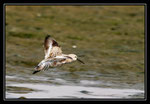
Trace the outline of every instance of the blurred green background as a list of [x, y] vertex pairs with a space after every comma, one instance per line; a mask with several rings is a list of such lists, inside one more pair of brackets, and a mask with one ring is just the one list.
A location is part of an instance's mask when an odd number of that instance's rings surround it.
[[[18, 74], [26, 76], [30, 76], [35, 67], [44, 57], [43, 42], [46, 35], [49, 34], [56, 40], [62, 48], [63, 52], [67, 54], [73, 53], [77, 55], [87, 64], [83, 65], [77, 62], [70, 64], [65, 65], [59, 68], [58, 69], [72, 73], [79, 71], [85, 72], [89, 71], [99, 73], [106, 75], [117, 75], [119, 83], [125, 82], [126, 83], [133, 84], [142, 83], [142, 89], [144, 85], [144, 6], [6, 6], [6, 71], [6, 75], [14, 75]], [[93, 80], [107, 80], [99, 76], [93, 76]], [[106, 79], [113, 82], [116, 79], [108, 78]], [[73, 45], [77, 46], [77, 48], [72, 48]], [[74, 78], [80, 78], [76, 76], [71, 76]], [[45, 75], [42, 73], [38, 74], [39, 75]], [[46, 73], [50, 73], [50, 70], [46, 72]], [[30, 68], [26, 71], [25, 68]], [[18, 68], [19, 65], [22, 68]]]

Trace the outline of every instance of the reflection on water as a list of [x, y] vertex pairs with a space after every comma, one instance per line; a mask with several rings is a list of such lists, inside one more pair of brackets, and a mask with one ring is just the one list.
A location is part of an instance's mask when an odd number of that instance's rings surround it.
[[[18, 90], [16, 90], [16, 91], [23, 89], [25, 87], [29, 88], [27, 89], [33, 89], [27, 93], [22, 93], [21, 91], [17, 93], [15, 92], [12, 93], [8, 91], [6, 94], [7, 96], [7, 98], [20, 98], [18, 97], [23, 96], [27, 98], [130, 98], [132, 94], [133, 95], [134, 95], [138, 93], [142, 93], [143, 95], [143, 91], [139, 90], [131, 89], [118, 89], [94, 87], [75, 86], [55, 85], [47, 84], [40, 85], [42, 84], [14, 84], [10, 86], [18, 86]], [[35, 90], [39, 90], [40, 91], [35, 91]], [[19, 88], [20, 86], [20, 89]]]
[[120, 78], [116, 75], [106, 74], [97, 73], [89, 71], [84, 72], [80, 71], [74, 72], [72, 73], [67, 71], [63, 71], [59, 69], [53, 69], [50, 71], [51, 70], [44, 72], [44, 71], [36, 75], [32, 75], [31, 72], [28, 76], [26, 75], [25, 77], [24, 73], [17, 75], [7, 75], [6, 78], [6, 98], [18, 98], [22, 97], [29, 98], [144, 98], [144, 92], [143, 87], [139, 87], [143, 85], [139, 83], [135, 84], [131, 83], [127, 84], [126, 82], [121, 82]]

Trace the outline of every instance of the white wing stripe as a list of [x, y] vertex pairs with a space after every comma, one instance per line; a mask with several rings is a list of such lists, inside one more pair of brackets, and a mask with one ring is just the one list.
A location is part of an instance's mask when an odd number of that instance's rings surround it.
[[49, 57], [50, 52], [52, 48], [52, 43], [50, 43], [50, 45], [48, 49], [48, 51], [45, 56], [45, 59]]

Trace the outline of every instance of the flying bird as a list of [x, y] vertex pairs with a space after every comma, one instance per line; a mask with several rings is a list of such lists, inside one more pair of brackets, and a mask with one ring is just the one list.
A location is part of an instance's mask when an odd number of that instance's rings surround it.
[[63, 54], [61, 48], [58, 44], [55, 39], [54, 39], [49, 35], [48, 34], [45, 38], [44, 42], [44, 46], [45, 58], [33, 69], [35, 69], [33, 73], [31, 74], [34, 74], [41, 71], [42, 70], [49, 70], [47, 69], [59, 66], [62, 66], [64, 64], [70, 63], [77, 60], [78, 61], [82, 63], [83, 65], [84, 63], [84, 62], [80, 60], [77, 56], [78, 55], [72, 54]]

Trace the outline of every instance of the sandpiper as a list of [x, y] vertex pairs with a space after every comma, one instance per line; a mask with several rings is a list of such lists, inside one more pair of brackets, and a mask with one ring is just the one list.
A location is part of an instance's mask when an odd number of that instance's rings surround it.
[[35, 67], [35, 71], [32, 73], [34, 74], [41, 71], [42, 70], [49, 70], [47, 69], [51, 68], [63, 65], [63, 64], [70, 63], [77, 60], [82, 63], [84, 64], [84, 62], [80, 60], [77, 56], [78, 55], [72, 54], [62, 54], [62, 52], [61, 48], [56, 41], [57, 40], [55, 40], [49, 35], [48, 34], [45, 38], [44, 43], [44, 48], [45, 56], [44, 60], [43, 60]]

